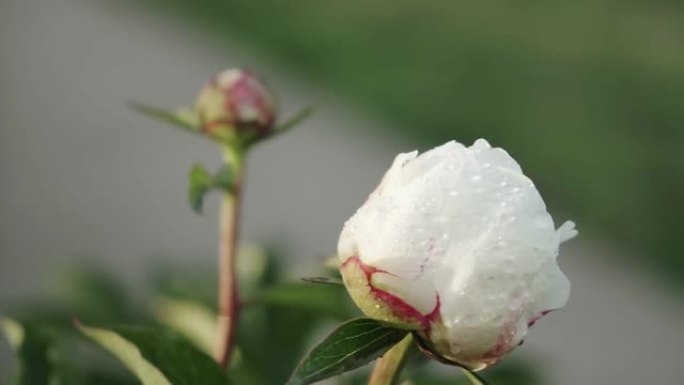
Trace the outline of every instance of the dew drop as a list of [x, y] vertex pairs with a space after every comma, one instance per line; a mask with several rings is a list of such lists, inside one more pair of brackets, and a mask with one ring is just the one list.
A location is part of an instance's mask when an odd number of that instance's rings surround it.
[[470, 177], [471, 181], [476, 182], [480, 181], [482, 178], [482, 176], [480, 175], [474, 175]]

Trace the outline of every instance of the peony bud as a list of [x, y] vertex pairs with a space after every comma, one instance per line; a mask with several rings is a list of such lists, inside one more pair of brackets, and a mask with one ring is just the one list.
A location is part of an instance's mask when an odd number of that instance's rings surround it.
[[454, 140], [420, 155], [416, 152], [398, 155], [378, 186], [363, 205], [346, 223], [339, 239], [338, 250], [344, 282], [355, 303], [368, 317], [407, 324], [418, 329], [421, 345], [440, 358], [478, 371], [494, 363], [521, 343], [531, 325], [549, 312], [564, 307], [571, 287], [556, 263], [559, 244], [577, 235], [573, 222], [567, 222], [557, 229], [532, 181], [524, 175], [516, 161], [503, 149], [490, 147], [486, 140], [480, 139], [468, 149]]
[[196, 104], [196, 110], [200, 118], [202, 129], [209, 136], [220, 139], [226, 139], [245, 138], [249, 140], [266, 137], [270, 134], [274, 126], [276, 110], [276, 104], [274, 96], [264, 83], [250, 72], [243, 69], [229, 69], [219, 74], [208, 83], [199, 94]]

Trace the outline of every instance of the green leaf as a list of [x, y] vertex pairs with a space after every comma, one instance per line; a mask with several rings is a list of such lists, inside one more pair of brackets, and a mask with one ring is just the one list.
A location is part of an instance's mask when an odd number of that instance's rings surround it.
[[201, 303], [187, 300], [179, 299], [168, 296], [161, 296], [155, 299], [153, 308], [155, 316], [159, 322], [165, 325], [179, 333], [185, 337], [197, 347], [204, 352], [208, 354], [212, 353], [218, 336], [217, 331], [217, 315], [215, 311]]
[[49, 383], [54, 373], [54, 368], [50, 358], [50, 340], [43, 330], [31, 324], [23, 324], [16, 320], [4, 317], [6, 318], [0, 318], [0, 325], [17, 357], [18, 363], [18, 369], [13, 379], [13, 383], [19, 385], [43, 385]]
[[160, 121], [174, 125], [192, 133], [199, 134], [201, 133], [201, 126], [199, 116], [192, 109], [181, 109], [177, 111], [168, 111], [158, 108], [134, 102], [129, 105], [136, 111]]
[[[64, 268], [61, 277], [62, 286], [60, 298], [57, 302], [67, 304], [65, 321], [70, 319], [73, 314], [93, 320], [109, 320], [109, 322], [116, 322], [124, 320], [137, 313], [133, 305], [134, 301], [130, 298], [124, 285], [101, 266], [85, 263], [80, 263], [76, 265], [70, 265]], [[63, 325], [70, 329], [71, 324], [67, 322]]]
[[306, 119], [312, 115], [316, 107], [311, 106], [303, 109], [293, 116], [288, 119], [284, 122], [277, 126], [274, 132], [278, 134], [285, 132], [289, 130], [299, 124]]
[[335, 277], [305, 277], [300, 279], [304, 280], [303, 281], [311, 283], [325, 284], [339, 286], [344, 286], [342, 279]]
[[77, 324], [77, 328], [85, 335], [102, 346], [116, 356], [127, 368], [133, 372], [144, 385], [194, 385], [198, 384], [209, 385], [224, 385], [229, 384], [227, 377], [211, 357], [202, 352], [185, 340], [176, 335], [158, 327], [152, 328], [146, 328], [130, 326], [121, 326], [106, 328], [93, 327]]
[[213, 177], [201, 164], [194, 164], [189, 173], [189, 200], [192, 208], [196, 213], [201, 213], [202, 208], [205, 195], [212, 189], [217, 188], [227, 192], [231, 192], [233, 188], [233, 181], [232, 172], [229, 166], [225, 164]]
[[192, 208], [196, 213], [201, 213], [204, 197], [211, 188], [213, 183], [210, 175], [203, 166], [199, 164], [195, 164], [191, 169], [189, 175], [189, 201]]
[[213, 186], [217, 188], [221, 189], [227, 192], [233, 191], [233, 174], [231, 169], [228, 165], [224, 165], [214, 176], [212, 182]]
[[296, 369], [288, 384], [293, 385], [305, 385], [361, 367], [381, 356], [394, 345], [403, 339], [409, 331], [376, 320], [365, 318], [361, 318], [348, 321], [342, 324], [308, 354]]
[[330, 285], [323, 285], [316, 287], [311, 287], [311, 285], [300, 283], [285, 283], [263, 288], [250, 303], [271, 306], [279, 306], [287, 308], [293, 308], [331, 316], [342, 319], [346, 319], [355, 315], [354, 307], [348, 301], [348, 296], [346, 292]]

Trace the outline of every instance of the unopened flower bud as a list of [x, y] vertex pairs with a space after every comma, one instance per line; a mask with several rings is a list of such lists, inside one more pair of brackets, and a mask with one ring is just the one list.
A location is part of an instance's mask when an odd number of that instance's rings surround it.
[[517, 162], [503, 149], [493, 148], [481, 138], [471, 148], [452, 141], [420, 155], [416, 152], [400, 154], [386, 173], [380, 184], [361, 207], [346, 223], [339, 239], [338, 250], [344, 282], [355, 303], [368, 317], [407, 324], [418, 329], [421, 342], [433, 355], [474, 370], [480, 370], [496, 362], [521, 343], [531, 326], [548, 312], [564, 307], [569, 296], [570, 284], [556, 263], [560, 243], [577, 235], [573, 223], [568, 221], [557, 229], [532, 181], [523, 174]]
[[276, 102], [272, 93], [263, 82], [249, 71], [244, 69], [228, 69], [214, 77], [202, 90], [197, 98], [196, 109], [203, 130], [206, 135], [219, 139], [229, 140], [244, 138], [251, 140], [267, 137], [273, 130], [276, 112]]

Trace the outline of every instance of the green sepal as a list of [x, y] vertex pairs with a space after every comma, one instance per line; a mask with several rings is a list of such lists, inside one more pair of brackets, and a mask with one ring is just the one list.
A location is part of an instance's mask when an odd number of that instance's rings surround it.
[[311, 106], [301, 110], [293, 116], [277, 126], [274, 131], [275, 134], [280, 134], [285, 132], [291, 129], [303, 121], [311, 116], [315, 110], [315, 107]]
[[305, 385], [355, 369], [365, 365], [378, 358], [407, 335], [408, 331], [377, 320], [366, 318], [358, 318], [346, 322], [342, 324], [312, 350], [301, 362], [288, 382], [287, 385]]
[[131, 102], [130, 105], [132, 109], [142, 114], [163, 122], [168, 123], [189, 132], [196, 134], [202, 134], [200, 119], [197, 113], [193, 110], [189, 108], [185, 108], [174, 111], [167, 111], [163, 109], [142, 104], [135, 102]]
[[248, 148], [255, 144], [267, 139], [277, 136], [290, 130], [312, 115], [315, 109], [313, 106], [301, 110], [290, 118], [275, 126], [268, 136], [261, 137], [255, 134], [247, 135], [243, 137], [240, 145], [244, 148]]

